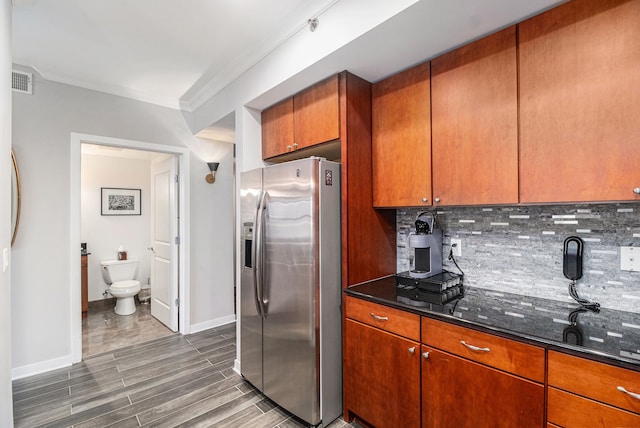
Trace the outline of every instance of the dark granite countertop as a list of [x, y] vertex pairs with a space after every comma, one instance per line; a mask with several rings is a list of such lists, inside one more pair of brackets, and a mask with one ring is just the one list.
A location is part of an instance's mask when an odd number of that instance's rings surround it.
[[563, 302], [464, 286], [464, 297], [446, 300], [430, 299], [439, 303], [427, 303], [410, 298], [406, 288], [398, 288], [394, 275], [348, 287], [344, 290], [345, 294], [430, 317], [503, 336], [514, 338], [570, 353], [640, 371], [640, 318], [637, 314], [605, 308], [595, 312], [584, 309], [576, 302]]

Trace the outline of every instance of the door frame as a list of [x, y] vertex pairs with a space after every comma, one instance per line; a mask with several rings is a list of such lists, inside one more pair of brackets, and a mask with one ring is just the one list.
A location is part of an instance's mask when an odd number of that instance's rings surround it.
[[80, 196], [81, 190], [81, 144], [86, 143], [171, 154], [177, 157], [180, 180], [179, 184], [178, 213], [181, 220], [179, 224], [178, 231], [181, 241], [178, 250], [178, 262], [179, 276], [178, 295], [180, 299], [180, 304], [178, 320], [180, 334], [190, 334], [190, 281], [189, 252], [186, 244], [190, 229], [189, 220], [190, 195], [189, 190], [189, 148], [174, 146], [79, 133], [70, 133], [70, 201], [69, 244], [70, 294], [71, 298], [69, 311], [71, 331], [70, 338], [70, 344], [72, 363], [80, 362], [82, 358], [82, 326], [81, 303], [81, 272], [78, 256], [81, 240], [80, 236], [81, 206]]

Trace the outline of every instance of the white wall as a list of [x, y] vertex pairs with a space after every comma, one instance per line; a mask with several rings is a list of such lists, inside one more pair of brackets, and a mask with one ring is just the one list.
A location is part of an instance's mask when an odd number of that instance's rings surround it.
[[[12, 377], [19, 377], [67, 365], [71, 363], [71, 322], [80, 309], [71, 307], [70, 285], [71, 247], [79, 248], [79, 242], [70, 242], [70, 134], [74, 132], [165, 145], [193, 148], [193, 163], [209, 161], [201, 157], [209, 145], [216, 148], [220, 143], [202, 141], [193, 136], [182, 113], [174, 110], [66, 85], [46, 81], [34, 72], [34, 95], [13, 94], [13, 143], [20, 161], [23, 196], [23, 207], [19, 237], [14, 247], [12, 270], [13, 293], [11, 297], [12, 319]], [[192, 253], [198, 253], [214, 266], [221, 280], [219, 288], [232, 291], [232, 265], [212, 259], [212, 254], [223, 249], [232, 250], [232, 241], [225, 236], [207, 237], [210, 219], [199, 216], [189, 220], [192, 235], [199, 235], [195, 248], [191, 246], [192, 236], [184, 239]], [[197, 315], [200, 322], [233, 316], [232, 308], [225, 295], [203, 303]], [[212, 277], [200, 277], [197, 270], [191, 278], [191, 293], [197, 295], [202, 287], [208, 290]], [[230, 196], [233, 187], [224, 187], [225, 177], [232, 177], [232, 169], [221, 167], [216, 190]], [[190, 200], [206, 197], [195, 183]]]
[[[0, 426], [7, 427], [13, 426], [11, 371], [11, 353], [6, 351], [11, 348], [11, 265], [4, 272], [0, 264], [0, 350], [0, 413]], [[9, 84], [1, 84], [0, 89], [0, 166], [0, 202], [0, 255], [1, 264], [3, 249], [10, 250], [10, 229], [11, 219], [10, 215], [11, 199], [10, 175], [11, 119], [11, 90]], [[11, 0], [1, 0], [0, 5], [0, 82], [8, 82], [10, 78], [11, 68]]]
[[[88, 301], [94, 301], [112, 297], [111, 295], [103, 296], [103, 292], [108, 288], [102, 277], [100, 266], [102, 260], [116, 260], [119, 246], [122, 245], [129, 259], [135, 258], [140, 261], [137, 279], [144, 285], [149, 277], [150, 255], [147, 249], [150, 244], [150, 160], [120, 158], [89, 154], [83, 154], [81, 158], [81, 242], [86, 242], [88, 250], [91, 254], [88, 258]], [[101, 216], [101, 187], [107, 187], [141, 189], [141, 216]]]
[[[207, 160], [220, 162], [214, 183], [210, 184], [205, 181], [205, 176], [209, 173], [209, 169], [205, 163], [191, 158], [191, 191], [199, 197], [192, 197], [190, 208], [192, 224], [199, 224], [198, 229], [192, 229], [190, 266], [192, 278], [199, 278], [199, 286], [192, 288], [191, 299], [191, 317], [192, 333], [204, 329], [234, 321], [234, 300], [233, 288], [226, 285], [233, 282], [233, 245], [220, 245], [221, 242], [233, 243], [233, 194], [228, 191], [234, 184], [234, 167], [233, 144], [219, 142], [216, 150], [211, 150]], [[211, 251], [203, 252], [197, 249], [211, 247]], [[216, 301], [215, 307], [211, 304]]]

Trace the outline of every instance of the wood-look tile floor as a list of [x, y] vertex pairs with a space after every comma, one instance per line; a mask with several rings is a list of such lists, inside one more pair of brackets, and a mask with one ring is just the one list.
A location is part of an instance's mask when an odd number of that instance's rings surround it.
[[[177, 333], [143, 343], [91, 356], [73, 366], [13, 381], [14, 417], [15, 427], [151, 427], [266, 427], [292, 428], [306, 426], [257, 391], [232, 369], [236, 353], [235, 323], [186, 336]], [[341, 418], [330, 424], [331, 428], [350, 427]]]
[[115, 302], [114, 298], [89, 303], [88, 315], [82, 321], [82, 332], [83, 358], [128, 346], [171, 335], [173, 332], [150, 314], [150, 304], [144, 304], [138, 303], [134, 314], [123, 316], [115, 314], [114, 310]]

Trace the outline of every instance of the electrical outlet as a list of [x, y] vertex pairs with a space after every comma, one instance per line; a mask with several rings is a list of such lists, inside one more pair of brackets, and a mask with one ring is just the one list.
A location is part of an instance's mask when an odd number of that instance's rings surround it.
[[452, 252], [453, 256], [458, 257], [462, 256], [461, 249], [461, 239], [456, 239], [452, 238], [451, 240]]
[[640, 247], [620, 247], [621, 265], [621, 270], [626, 271], [640, 271]]

